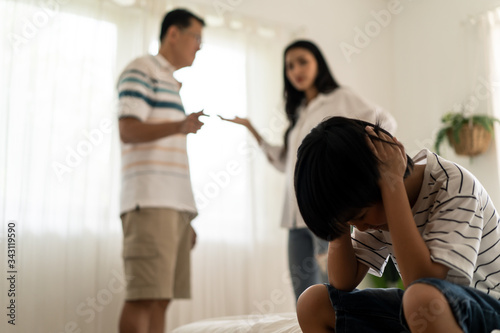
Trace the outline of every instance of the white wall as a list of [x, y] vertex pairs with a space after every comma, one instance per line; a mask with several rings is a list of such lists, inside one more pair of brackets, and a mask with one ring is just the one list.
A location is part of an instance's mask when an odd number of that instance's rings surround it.
[[[192, 0], [182, 2], [187, 4], [192, 3], [198, 3], [209, 9], [208, 13], [217, 15], [221, 13], [226, 20], [242, 16], [259, 19], [259, 21], [273, 25], [283, 25], [293, 32], [295, 38], [304, 38], [314, 40], [322, 50], [333, 74], [340, 84], [349, 86], [367, 98], [387, 109], [392, 110], [393, 97], [392, 54], [392, 35], [390, 26], [381, 30], [368, 46], [352, 57], [351, 62], [347, 61], [340, 48], [342, 41], [353, 45], [353, 40], [356, 34], [354, 30], [357, 26], [363, 29], [366, 23], [372, 21], [371, 11], [387, 8], [387, 2], [383, 0], [357, 0], [353, 1], [337, 0], [240, 0]], [[277, 56], [282, 57], [282, 53]]]
[[[436, 132], [440, 125], [440, 117], [457, 103], [464, 101], [466, 97], [472, 94], [481, 74], [477, 70], [480, 51], [474, 51], [474, 42], [471, 38], [470, 29], [466, 22], [468, 17], [476, 15], [500, 4], [499, 0], [310, 0], [192, 0], [216, 11], [217, 4], [225, 4], [224, 18], [243, 16], [257, 18], [263, 22], [285, 25], [295, 32], [295, 36], [309, 38], [317, 42], [325, 54], [332, 71], [340, 83], [349, 86], [393, 113], [399, 124], [397, 136], [407, 147], [409, 154], [413, 154], [422, 148], [432, 149]], [[496, 148], [494, 143], [487, 153], [472, 159], [456, 156], [453, 151], [444, 146], [442, 150], [444, 157], [455, 161], [472, 171], [487, 188], [494, 202], [500, 205], [500, 192]], [[364, 30], [377, 22], [373, 14], [394, 5], [395, 2], [397, 7], [388, 24], [370, 38], [367, 46], [358, 47], [360, 54], [353, 54], [349, 62], [339, 47], [344, 42], [356, 47], [361, 41], [356, 29]], [[485, 112], [484, 103], [476, 112]]]
[[[480, 59], [482, 52], [475, 49], [477, 41], [472, 32], [474, 28], [468, 23], [467, 19], [500, 4], [499, 0], [441, 0], [437, 1], [422, 0], [408, 2], [408, 11], [396, 18], [393, 25], [394, 43], [393, 57], [394, 63], [392, 71], [394, 75], [394, 107], [393, 111], [399, 122], [399, 137], [405, 144], [410, 154], [422, 148], [432, 148], [436, 132], [440, 125], [440, 117], [457, 103], [464, 101], [467, 97], [474, 94], [474, 90], [479, 83], [478, 79], [482, 76]], [[500, 196], [497, 158], [494, 145], [484, 154], [472, 159], [455, 155], [453, 151], [443, 145], [442, 153], [444, 157], [455, 161], [464, 166], [474, 173], [485, 186], [496, 204], [500, 206]], [[485, 102], [475, 111], [479, 113], [487, 112]]]
[[350, 63], [341, 51], [340, 45], [342, 42], [352, 44], [356, 34], [354, 30], [357, 27], [364, 29], [366, 23], [374, 19], [369, 13], [373, 10], [379, 10], [387, 7], [387, 2], [379, 0], [360, 0], [354, 1], [334, 0], [320, 0], [300, 1], [274, 0], [262, 5], [263, 1], [243, 1], [238, 9], [248, 15], [257, 15], [266, 20], [278, 21], [295, 29], [297, 38], [307, 38], [316, 42], [325, 54], [331, 70], [340, 84], [348, 85], [368, 98], [388, 109], [392, 109], [393, 96], [390, 87], [392, 87], [392, 75], [386, 75], [392, 71], [392, 60], [389, 54], [388, 50], [392, 49], [392, 36], [389, 29], [381, 29], [379, 34], [371, 41], [370, 45], [351, 57]]
[[[467, 19], [500, 4], [500, 0], [358, 0], [349, 1], [335, 0], [275, 0], [271, 1], [257, 0], [219, 0], [224, 3], [232, 3], [234, 7], [223, 14], [226, 18], [232, 15], [242, 15], [259, 18], [264, 22], [280, 23], [296, 31], [296, 37], [310, 38], [318, 43], [324, 52], [332, 71], [340, 83], [350, 86], [360, 93], [393, 113], [399, 124], [397, 135], [405, 144], [410, 156], [422, 148], [432, 149], [435, 135], [440, 125], [440, 118], [456, 104], [462, 102], [473, 93], [478, 84], [481, 50], [477, 50]], [[473, 159], [458, 156], [443, 144], [442, 151], [444, 157], [456, 161], [474, 173], [487, 188], [494, 202], [500, 205], [499, 171], [495, 143], [488, 152]], [[340, 48], [342, 43], [357, 47], [359, 52], [347, 58]], [[373, 37], [363, 40], [358, 30], [365, 32], [368, 27], [374, 29], [379, 21], [379, 31], [371, 30]], [[375, 13], [390, 12], [390, 18], [377, 19]], [[484, 102], [475, 112], [486, 112]], [[213, 4], [217, 3], [211, 0], [202, 2]]]

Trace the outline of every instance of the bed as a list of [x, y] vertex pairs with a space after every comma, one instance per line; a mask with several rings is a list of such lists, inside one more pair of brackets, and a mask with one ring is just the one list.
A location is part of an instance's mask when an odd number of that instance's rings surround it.
[[258, 315], [230, 316], [203, 320], [184, 325], [175, 329], [172, 333], [258, 333], [302, 333], [297, 321], [295, 312], [286, 313]]
[[[302, 333], [297, 321], [296, 313], [282, 313], [280, 314], [258, 315], [236, 316], [223, 317], [203, 320], [184, 325], [173, 330], [173, 333]], [[490, 333], [500, 333], [500, 330], [494, 330]]]

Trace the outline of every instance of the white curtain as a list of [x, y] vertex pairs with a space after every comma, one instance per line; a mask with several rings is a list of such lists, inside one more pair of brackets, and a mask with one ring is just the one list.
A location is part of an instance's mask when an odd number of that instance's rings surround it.
[[[476, 86], [476, 97], [484, 106], [487, 113], [500, 119], [500, 6], [495, 9], [490, 10], [475, 17], [470, 18], [469, 22], [474, 26], [478, 42], [476, 52], [476, 57], [477, 71], [481, 76], [482, 83]], [[497, 123], [495, 126], [495, 146], [497, 150], [496, 156], [497, 162], [500, 166], [500, 153], [497, 151], [500, 146], [500, 137], [499, 133], [500, 127]], [[500, 170], [498, 170], [500, 176]]]
[[[120, 260], [121, 232], [118, 210], [119, 176], [119, 151], [115, 111], [115, 84], [118, 67], [142, 52], [150, 42], [149, 22], [158, 21], [152, 4], [142, 7], [124, 7], [110, 1], [78, 1], [56, 0], [52, 1], [0, 1], [0, 35], [2, 39], [0, 58], [0, 162], [0, 191], [2, 276], [8, 273], [11, 280], [1, 279], [1, 307], [16, 306], [8, 310], [12, 317], [6, 317], [2, 311], [1, 332], [116, 332], [118, 312], [123, 299], [123, 274]], [[10, 241], [7, 232], [15, 236]], [[132, 30], [130, 22], [136, 22]]]
[[[2, 216], [0, 236], [2, 277], [0, 285], [2, 313], [11, 314], [16, 326], [8, 323], [9, 317], [4, 315], [0, 325], [1, 332], [115, 332], [123, 299], [124, 280], [121, 257], [121, 224], [118, 216], [120, 159], [116, 117], [115, 79], [128, 61], [155, 48], [161, 18], [173, 2], [120, 0], [85, 0], [17, 1], [3, 0], [0, 6], [0, 91], [0, 212]], [[226, 12], [224, 24], [217, 26], [218, 13], [206, 29], [204, 48], [199, 53], [193, 67], [179, 73], [188, 112], [203, 109], [211, 115], [202, 131], [188, 140], [193, 182], [200, 214], [193, 224], [198, 233], [198, 243], [193, 253], [193, 300], [174, 302], [168, 316], [168, 329], [202, 318], [226, 315], [293, 311], [294, 305], [286, 264], [286, 232], [278, 228], [284, 179], [270, 167], [244, 128], [217, 120], [216, 114], [249, 116], [271, 142], [280, 142], [284, 124], [281, 107], [281, 53], [288, 36], [275, 27], [263, 26], [251, 20], [232, 20]], [[206, 17], [211, 9], [192, 8]]]
[[216, 115], [232, 118], [236, 115], [249, 117], [257, 128], [272, 142], [281, 143], [285, 123], [281, 106], [282, 69], [281, 60], [282, 47], [279, 33], [276, 29], [273, 36], [260, 35], [254, 31], [245, 31], [221, 27], [205, 28], [204, 37], [205, 43], [193, 67], [179, 72], [179, 79], [184, 82], [182, 94], [188, 112], [204, 109], [211, 117], [203, 119], [206, 124], [200, 133], [189, 138], [190, 160], [195, 193], [200, 215], [193, 224], [199, 235], [199, 243], [193, 253], [193, 296], [191, 301], [174, 303], [168, 318], [169, 327], [175, 327], [179, 324], [210, 317], [247, 314], [267, 314], [294, 310], [294, 298], [287, 269], [286, 232], [279, 228], [283, 189], [283, 177], [268, 164], [255, 142], [244, 127], [222, 122]]

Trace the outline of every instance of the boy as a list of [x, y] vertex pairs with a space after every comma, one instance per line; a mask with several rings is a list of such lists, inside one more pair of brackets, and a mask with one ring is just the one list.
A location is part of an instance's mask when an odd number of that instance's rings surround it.
[[[330, 241], [328, 259], [329, 286], [317, 285], [311, 287], [302, 294], [297, 305], [298, 318], [303, 332], [464, 332], [489, 332], [500, 327], [500, 266], [495, 262], [500, 256], [500, 240], [499, 216], [487, 193], [477, 179], [464, 168], [446, 160], [427, 150], [422, 150], [412, 160], [406, 155], [402, 143], [378, 126], [358, 120], [339, 117], [333, 117], [321, 123], [306, 137], [299, 149], [295, 172], [295, 186], [298, 205], [306, 224], [317, 236]], [[380, 277], [390, 256], [401, 274], [406, 289], [355, 289], [368, 271]], [[350, 226], [355, 226], [351, 236]]]

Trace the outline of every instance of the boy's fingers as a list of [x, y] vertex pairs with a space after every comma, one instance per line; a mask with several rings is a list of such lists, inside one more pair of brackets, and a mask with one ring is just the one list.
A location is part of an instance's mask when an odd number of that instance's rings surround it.
[[[397, 149], [404, 154], [404, 147], [396, 138], [389, 135], [381, 131], [377, 133], [375, 132], [374, 128], [370, 126], [366, 126], [365, 129], [367, 133], [367, 144], [377, 157], [381, 157], [384, 158], [388, 153], [389, 155], [391, 150]], [[396, 144], [387, 144], [391, 142]]]
[[377, 152], [377, 151], [369, 135], [367, 133], [366, 138], [367, 144], [369, 148], [370, 148], [372, 152], [376, 154]]
[[378, 156], [378, 151], [382, 148], [384, 148], [380, 146], [380, 140], [373, 140], [372, 136], [373, 137], [379, 137], [372, 127], [371, 126], [367, 126], [366, 125], [365, 130], [367, 133], [367, 137], [366, 135], [367, 141], [367, 143], [371, 150]]
[[[365, 131], [370, 135], [368, 136], [376, 137], [382, 139], [382, 134], [384, 134], [380, 132], [378, 133], [375, 132], [373, 127], [369, 126], [366, 126]], [[381, 140], [371, 140], [373, 143], [374, 144], [378, 143]]]
[[367, 125], [366, 127], [365, 125], [365, 131], [374, 133], [376, 136], [376, 132], [375, 134], [373, 127]]

